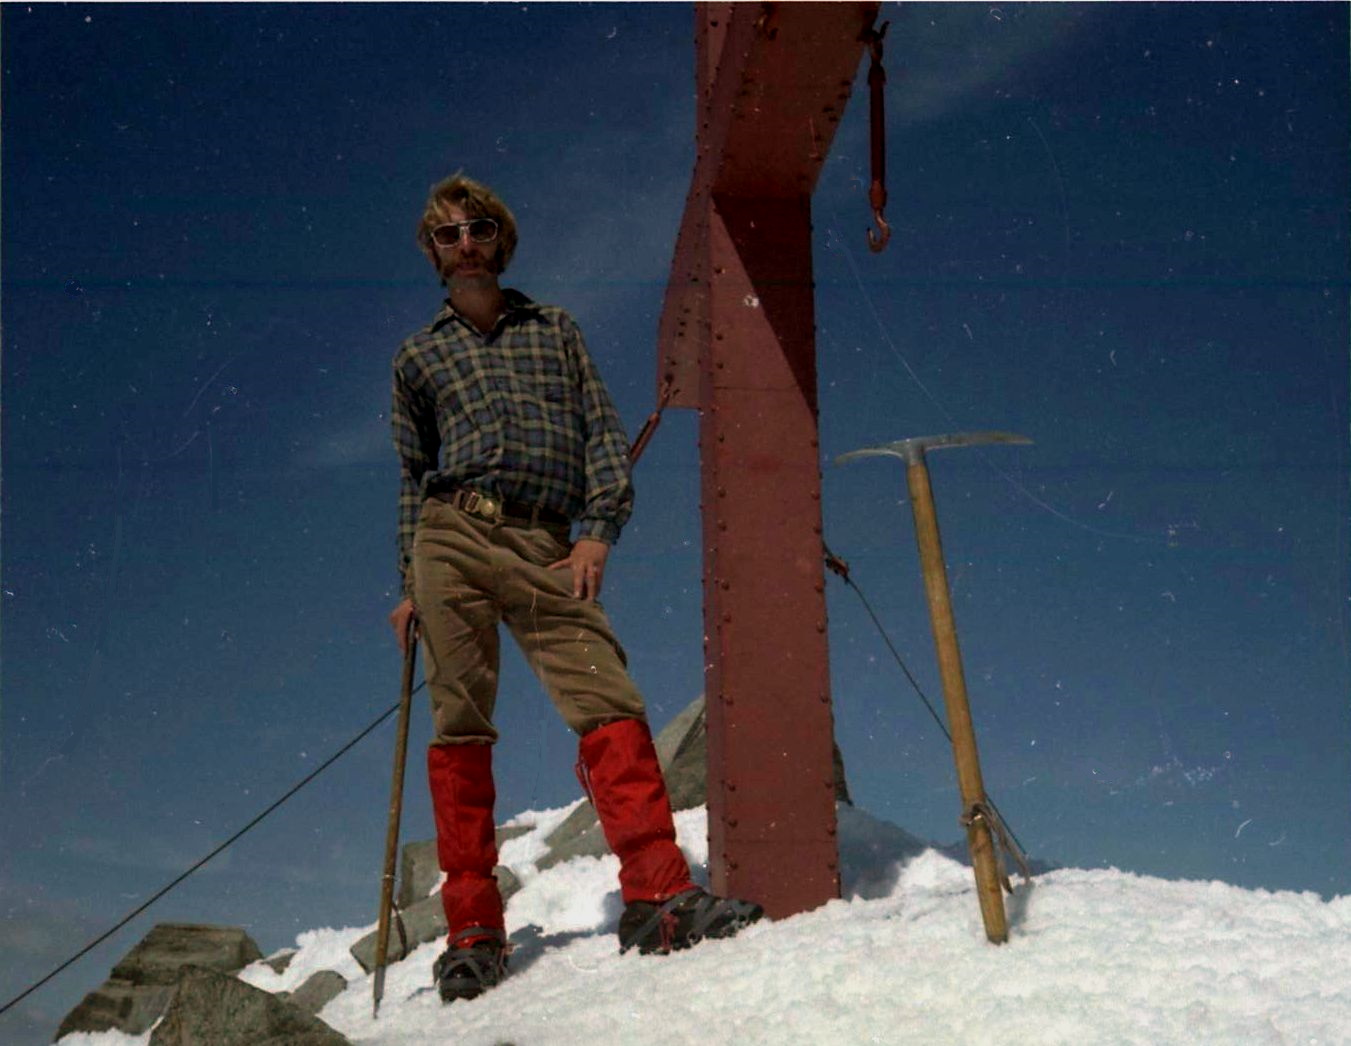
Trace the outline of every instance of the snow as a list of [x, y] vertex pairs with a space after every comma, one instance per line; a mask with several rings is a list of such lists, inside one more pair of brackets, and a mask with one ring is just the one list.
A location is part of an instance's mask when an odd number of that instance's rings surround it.
[[[372, 983], [346, 951], [369, 927], [313, 930], [300, 935], [292, 965], [280, 975], [258, 962], [240, 976], [267, 991], [293, 989], [317, 969], [336, 969], [350, 984], [319, 1016], [359, 1046], [579, 1044], [844, 1043], [920, 1044], [1091, 1043], [1333, 1044], [1351, 1042], [1351, 898], [1243, 889], [1222, 883], [1169, 881], [1112, 870], [1061, 869], [1044, 873], [1007, 900], [1011, 941], [1000, 947], [985, 942], [970, 869], [860, 811], [841, 807], [840, 836], [845, 898], [791, 919], [753, 926], [733, 940], [707, 942], [669, 957], [619, 956], [614, 935], [620, 910], [614, 857], [573, 859], [541, 873], [534, 865], [546, 851], [543, 839], [572, 809], [523, 814], [514, 823], [535, 826], [501, 852], [525, 885], [507, 906], [508, 931], [516, 945], [508, 980], [476, 1001], [443, 1006], [431, 983], [431, 966], [441, 946], [429, 943], [389, 968], [379, 1018], [372, 1017]], [[705, 810], [677, 814], [678, 840], [701, 876], [707, 857]], [[130, 1046], [150, 1039], [106, 1033], [63, 1038], [62, 1046]]]

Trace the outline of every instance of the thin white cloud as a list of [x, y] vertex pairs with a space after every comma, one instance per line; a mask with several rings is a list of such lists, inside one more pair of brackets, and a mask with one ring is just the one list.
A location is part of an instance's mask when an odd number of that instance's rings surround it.
[[[1048, 64], [1081, 37], [1087, 21], [1083, 11], [1069, 4], [927, 4], [906, 7], [890, 27], [884, 45], [884, 64], [889, 75], [886, 102], [889, 127], [898, 128], [936, 120], [976, 98], [991, 97], [994, 87], [1015, 72], [1019, 81], [1026, 82], [1030, 70]], [[854, 88], [858, 102], [867, 102], [866, 63]]]
[[294, 457], [295, 463], [303, 468], [324, 469], [370, 464], [386, 464], [393, 468], [395, 459], [388, 418], [381, 414], [366, 413], [359, 417], [346, 420], [334, 429], [318, 432], [313, 442], [298, 447]]

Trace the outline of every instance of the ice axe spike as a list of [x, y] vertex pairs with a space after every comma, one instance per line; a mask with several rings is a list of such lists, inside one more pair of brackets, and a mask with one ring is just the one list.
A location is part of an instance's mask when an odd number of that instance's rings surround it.
[[1031, 444], [1031, 438], [1005, 432], [978, 432], [912, 438], [850, 452], [836, 457], [836, 465], [869, 456], [894, 456], [906, 461], [908, 486], [953, 747], [963, 811], [961, 821], [966, 830], [986, 937], [993, 943], [1004, 943], [1009, 935], [1001, 890], [1004, 877], [996, 859], [994, 839], [988, 816], [989, 803], [983, 785], [937, 521], [925, 457], [926, 450], [993, 443]]

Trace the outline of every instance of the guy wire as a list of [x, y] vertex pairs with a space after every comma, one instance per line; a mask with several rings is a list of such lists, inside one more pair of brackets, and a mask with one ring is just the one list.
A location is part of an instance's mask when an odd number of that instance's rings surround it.
[[[16, 996], [0, 1006], [1, 1015], [98, 946], [238, 840], [298, 792], [399, 709], [399, 704], [395, 703], [337, 751], [238, 831], [158, 891], [106, 931], [91, 941], [76, 953]], [[425, 685], [425, 680], [415, 688], [414, 693]]]
[[[850, 568], [843, 560], [836, 556], [823, 544], [827, 567], [838, 576], [855, 592], [899, 667], [927, 709], [945, 738], [952, 744], [952, 736], [933, 705], [905, 663], [880, 620], [872, 608], [861, 588], [852, 580]], [[994, 800], [987, 791], [984, 798], [1019, 850], [1025, 853], [1026, 849], [998, 808]]]

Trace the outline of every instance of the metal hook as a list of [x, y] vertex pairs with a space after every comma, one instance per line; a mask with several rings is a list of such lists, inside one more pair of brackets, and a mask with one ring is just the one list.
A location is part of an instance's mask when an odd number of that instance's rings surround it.
[[874, 209], [874, 218], [880, 229], [880, 236], [875, 236], [872, 229], [867, 230], [869, 249], [874, 253], [881, 252], [886, 246], [891, 236], [891, 231], [888, 224], [884, 218], [880, 209]]

